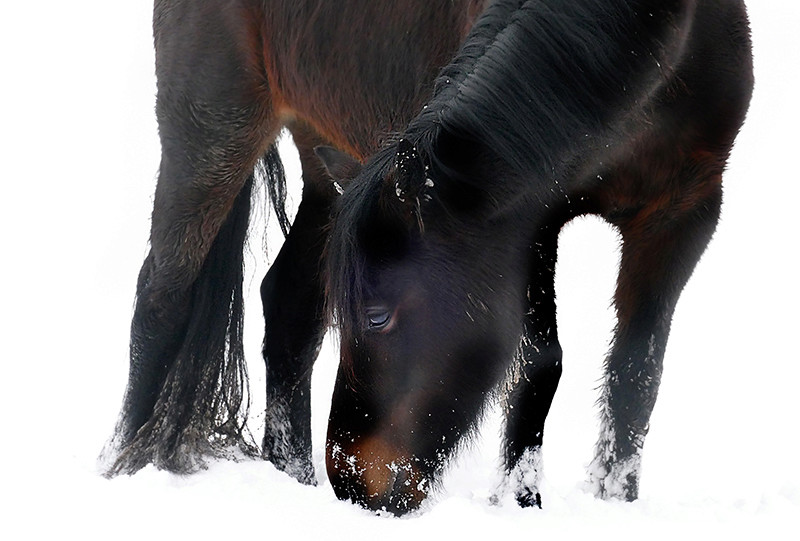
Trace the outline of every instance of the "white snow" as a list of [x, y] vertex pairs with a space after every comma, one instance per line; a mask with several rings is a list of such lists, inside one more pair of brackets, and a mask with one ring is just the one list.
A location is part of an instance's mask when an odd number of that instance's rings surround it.
[[[557, 284], [564, 371], [545, 435], [540, 483], [544, 509], [518, 509], [510, 493], [489, 504], [499, 484], [499, 415], [491, 412], [482, 431], [448, 472], [434, 498], [420, 515], [403, 519], [378, 517], [336, 499], [325, 477], [322, 450], [336, 355], [334, 340], [326, 342], [315, 372], [312, 402], [317, 487], [302, 486], [263, 462], [217, 462], [199, 474], [183, 478], [148, 468], [133, 476], [108, 480], [98, 475], [95, 461], [113, 427], [127, 377], [127, 336], [137, 272], [144, 256], [159, 152], [153, 108], [154, 84], [149, 2], [53, 1], [5, 3], [0, 10], [2, 199], [2, 271], [0, 309], [1, 382], [0, 527], [5, 539], [46, 539], [79, 536], [83, 539], [203, 539], [244, 535], [255, 538], [334, 539], [373, 538], [386, 539], [524, 536], [667, 539], [675, 536], [796, 539], [800, 523], [800, 473], [797, 460], [799, 394], [797, 209], [798, 194], [797, 148], [800, 4], [792, 0], [749, 0], [756, 57], [757, 92], [728, 169], [722, 222], [714, 240], [685, 291], [675, 316], [660, 393], [642, 458], [641, 499], [633, 503], [599, 501], [583, 488], [597, 435], [596, 389], [613, 322], [609, 301], [613, 290], [616, 236], [608, 227], [594, 220], [579, 220], [563, 232]], [[260, 260], [261, 240], [252, 243], [247, 341], [253, 400], [252, 428], [258, 440], [263, 426], [264, 390], [258, 286], [267, 266]], [[297, 166], [288, 137], [284, 147], [297, 205]], [[280, 232], [274, 222], [269, 234], [268, 258], [278, 254]]]

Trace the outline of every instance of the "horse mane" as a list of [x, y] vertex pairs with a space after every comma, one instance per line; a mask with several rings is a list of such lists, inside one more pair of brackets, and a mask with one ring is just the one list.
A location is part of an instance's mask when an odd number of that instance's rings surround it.
[[[677, 14], [685, 15], [691, 2], [667, 1], [654, 8], [650, 2], [624, 0], [555, 2], [522, 0], [499, 0], [487, 9], [452, 62], [442, 70], [436, 82], [434, 96], [409, 127], [406, 135], [436, 161], [435, 142], [444, 134], [462, 141], [477, 143], [527, 181], [539, 175], [564, 176], [577, 156], [585, 159], [585, 152], [606, 147], [630, 129], [629, 122], [643, 119], [646, 100], [668, 81], [683, 47], [675, 47], [670, 34], [686, 39]], [[480, 178], [480, 182], [505, 182], [501, 178]], [[670, 58], [666, 50], [675, 51]]]
[[[325, 312], [330, 324], [338, 325], [343, 342], [350, 339], [349, 333], [356, 328], [364, 328], [366, 319], [365, 296], [363, 289], [366, 261], [362, 247], [363, 241], [358, 235], [362, 225], [373, 219], [382, 186], [381, 182], [353, 182], [341, 198], [338, 206], [336, 219], [330, 232], [324, 255], [325, 265], [326, 303]], [[379, 152], [367, 165], [367, 169], [387, 170], [392, 162], [393, 153], [390, 147]]]
[[[670, 30], [678, 33], [677, 15], [685, 2], [663, 0], [656, 9], [642, 1], [621, 0], [556, 2], [539, 0], [498, 0], [487, 8], [450, 64], [443, 68], [436, 80], [432, 98], [409, 125], [403, 137], [413, 143], [436, 179], [437, 191], [451, 180], [487, 193], [504, 194], [516, 191], [521, 184], [551, 183], [574, 173], [574, 161], [587, 159], [587, 153], [613, 146], [614, 140], [630, 129], [631, 121], [644, 121], [645, 100], [667, 81], [673, 59], [664, 56]], [[360, 178], [343, 195], [327, 247], [327, 314], [339, 326], [345, 340], [349, 331], [364, 326], [366, 254], [359, 231], [369, 230], [380, 236], [380, 197], [383, 181], [393, 165], [397, 142], [376, 154], [365, 166]], [[483, 168], [494, 171], [500, 163], [504, 174], [477, 174], [462, 162], [468, 152], [453, 158], [442, 146], [452, 143], [481, 152], [491, 164]]]

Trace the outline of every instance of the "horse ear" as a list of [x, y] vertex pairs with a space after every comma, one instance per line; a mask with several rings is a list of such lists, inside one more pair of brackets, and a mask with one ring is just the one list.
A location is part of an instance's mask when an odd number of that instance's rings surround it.
[[320, 159], [328, 174], [332, 179], [336, 188], [340, 193], [346, 185], [360, 174], [362, 167], [361, 163], [351, 156], [332, 147], [326, 146], [319, 146], [314, 149], [317, 156]]
[[395, 165], [394, 174], [386, 176], [385, 195], [393, 202], [392, 207], [400, 211], [401, 215], [412, 220], [409, 224], [416, 223], [420, 232], [424, 233], [424, 225], [422, 217], [422, 204], [430, 199], [429, 195], [425, 193], [426, 189], [433, 187], [433, 182], [427, 178], [426, 167], [416, 147], [406, 139], [400, 139], [397, 144], [397, 153], [395, 157]]
[[405, 139], [399, 139], [395, 161], [396, 174], [394, 179], [395, 183], [394, 189], [397, 196], [401, 201], [418, 203], [427, 182], [425, 168], [424, 164], [416, 148], [412, 143]]

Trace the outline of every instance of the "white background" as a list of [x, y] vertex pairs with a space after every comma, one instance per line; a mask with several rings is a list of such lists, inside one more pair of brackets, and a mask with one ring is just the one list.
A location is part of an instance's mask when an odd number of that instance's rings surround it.
[[[379, 518], [335, 499], [324, 475], [322, 449], [336, 350], [330, 342], [323, 351], [314, 378], [314, 445], [320, 486], [303, 488], [264, 462], [217, 463], [194, 477], [178, 477], [151, 469], [111, 481], [99, 477], [94, 461], [114, 424], [127, 377], [127, 338], [137, 271], [145, 254], [159, 149], [153, 110], [155, 89], [149, 2], [52, 1], [4, 3], [0, 9], [0, 255], [0, 494], [0, 527], [17, 539], [78, 535], [87, 539], [233, 536], [319, 538], [546, 535], [557, 538], [585, 534], [601, 539], [714, 535], [795, 539], [800, 521], [800, 470], [797, 458], [800, 373], [798, 293], [798, 106], [800, 5], [794, 0], [750, 0], [757, 84], [748, 120], [738, 140], [725, 181], [725, 203], [718, 233], [685, 291], [675, 316], [660, 395], [645, 449], [640, 501], [632, 504], [597, 501], [581, 488], [596, 436], [595, 389], [613, 323], [610, 305], [617, 254], [615, 233], [594, 219], [572, 223], [562, 235], [558, 280], [559, 312], [565, 371], [546, 430], [544, 510], [520, 510], [506, 498], [499, 507], [487, 504], [498, 480], [499, 420], [492, 414], [472, 447], [447, 474], [442, 489], [422, 515], [406, 519]], [[248, 279], [251, 294], [246, 335], [253, 390], [253, 432], [260, 437], [263, 406], [260, 315], [257, 290], [266, 267], [256, 239]], [[298, 168], [288, 136], [282, 145], [297, 204]], [[273, 224], [269, 234], [269, 258], [274, 258], [281, 243]], [[260, 231], [267, 216], [255, 217]]]

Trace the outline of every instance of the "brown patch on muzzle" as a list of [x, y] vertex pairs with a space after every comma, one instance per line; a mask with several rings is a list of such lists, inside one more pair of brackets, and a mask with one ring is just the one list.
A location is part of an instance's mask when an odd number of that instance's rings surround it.
[[417, 509], [427, 496], [430, 483], [419, 467], [416, 459], [412, 458], [380, 437], [358, 438], [349, 444], [328, 440], [326, 448], [326, 462], [328, 475], [337, 497], [350, 500], [368, 509], [375, 511], [388, 511], [398, 516]]

